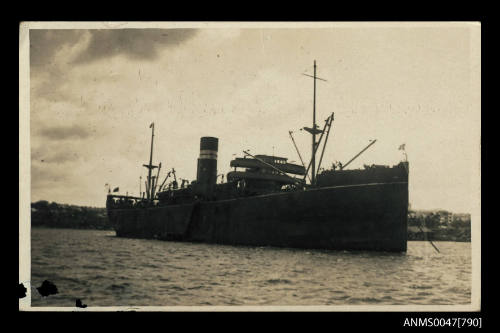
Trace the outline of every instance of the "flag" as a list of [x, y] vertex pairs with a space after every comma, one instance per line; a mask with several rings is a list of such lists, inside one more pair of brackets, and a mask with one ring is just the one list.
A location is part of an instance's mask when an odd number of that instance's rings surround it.
[[405, 144], [401, 144], [398, 149], [399, 150], [405, 150]]
[[118, 192], [119, 191], [119, 187], [117, 187], [113, 189], [113, 192]]

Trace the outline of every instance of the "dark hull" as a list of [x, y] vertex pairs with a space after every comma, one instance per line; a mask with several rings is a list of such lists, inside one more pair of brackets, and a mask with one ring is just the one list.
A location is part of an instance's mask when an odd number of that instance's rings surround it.
[[191, 204], [164, 206], [145, 208], [108, 209], [108, 216], [118, 236], [215, 243], [237, 245], [287, 247], [302, 248], [342, 250], [406, 251], [407, 239], [408, 182], [394, 182], [327, 187], [302, 191], [296, 191], [225, 200], [199, 202]]

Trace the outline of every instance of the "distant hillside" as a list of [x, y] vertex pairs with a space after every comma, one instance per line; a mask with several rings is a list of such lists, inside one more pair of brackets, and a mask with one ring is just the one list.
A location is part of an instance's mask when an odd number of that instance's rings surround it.
[[39, 201], [31, 204], [31, 226], [39, 226], [59, 228], [95, 229], [113, 229], [109, 224], [105, 208], [85, 207], [72, 205], [60, 204], [53, 202], [49, 203], [48, 201]]

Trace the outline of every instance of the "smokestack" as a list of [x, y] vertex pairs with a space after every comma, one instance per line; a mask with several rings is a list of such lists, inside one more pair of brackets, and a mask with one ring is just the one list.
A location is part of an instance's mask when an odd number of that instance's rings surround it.
[[209, 198], [212, 194], [216, 183], [217, 177], [217, 164], [218, 142], [218, 138], [212, 137], [202, 137], [200, 140], [200, 155], [198, 159], [197, 174], [197, 183], [199, 183], [201, 194]]

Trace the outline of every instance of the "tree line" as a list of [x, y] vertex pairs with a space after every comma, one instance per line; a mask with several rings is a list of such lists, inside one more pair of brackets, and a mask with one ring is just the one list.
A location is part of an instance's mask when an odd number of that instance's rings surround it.
[[408, 216], [408, 240], [425, 240], [427, 239], [439, 241], [454, 241], [471, 242], [471, 219], [470, 214], [454, 214], [450, 212], [441, 210], [435, 211], [411, 211], [410, 209]]
[[48, 203], [50, 202], [42, 200], [31, 204], [31, 226], [38, 226], [60, 228], [93, 229], [112, 229], [108, 220], [105, 208], [87, 207], [73, 205], [59, 204], [54, 202]]

